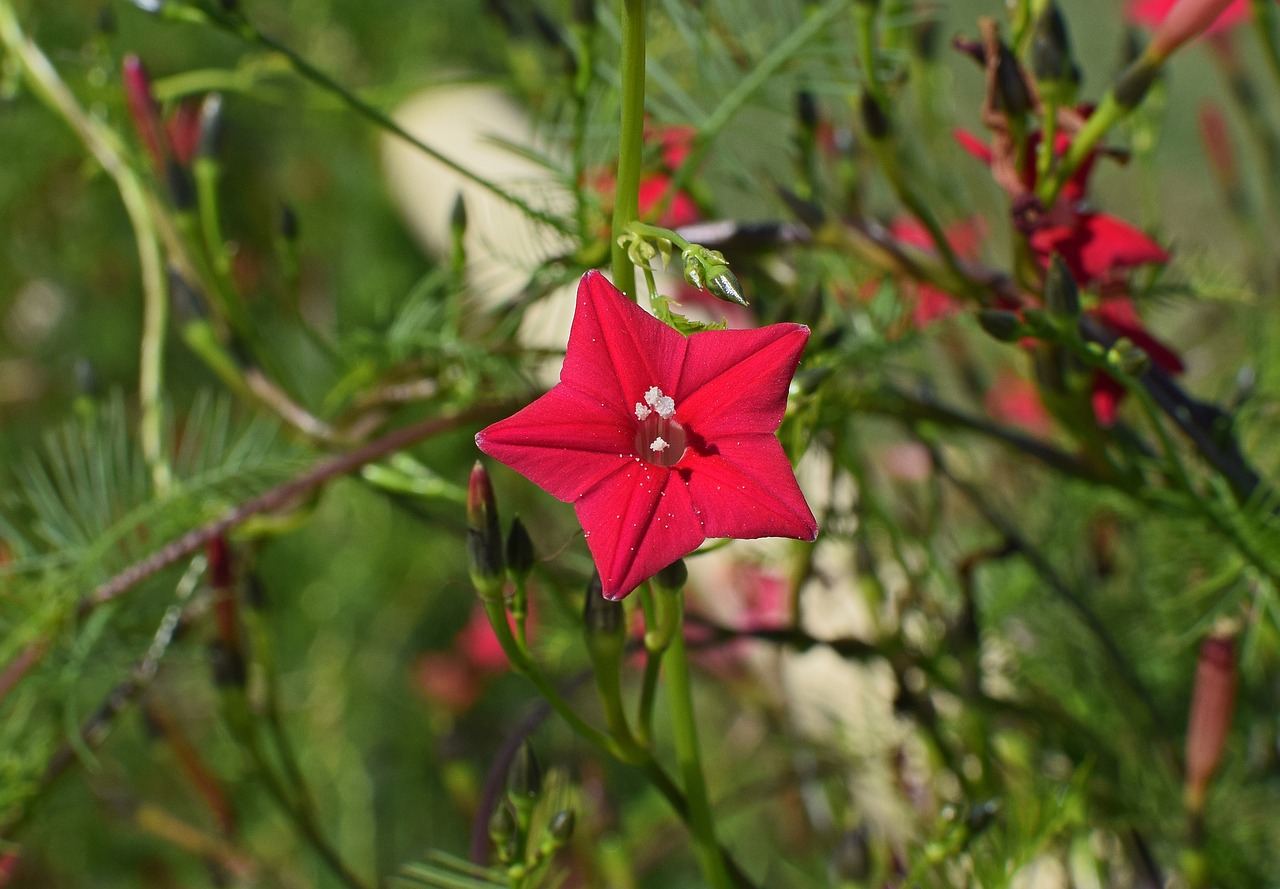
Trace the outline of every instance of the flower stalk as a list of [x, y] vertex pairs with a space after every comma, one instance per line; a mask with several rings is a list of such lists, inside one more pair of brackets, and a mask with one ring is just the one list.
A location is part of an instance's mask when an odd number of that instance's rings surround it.
[[629, 224], [639, 217], [638, 202], [644, 118], [645, 76], [645, 34], [646, 0], [622, 0], [621, 113], [620, 140], [611, 243], [611, 267], [614, 284], [633, 301], [637, 298], [635, 268], [625, 248], [618, 240], [626, 234]]

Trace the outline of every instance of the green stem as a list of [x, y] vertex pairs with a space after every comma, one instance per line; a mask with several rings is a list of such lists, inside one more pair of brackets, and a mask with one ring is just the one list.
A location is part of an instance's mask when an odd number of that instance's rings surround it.
[[704, 876], [712, 889], [727, 889], [732, 885], [716, 834], [699, 748], [686, 646], [683, 634], [683, 616], [682, 612], [666, 655], [667, 690], [674, 738], [680, 770], [689, 806], [690, 828], [694, 836], [695, 848]]
[[612, 227], [611, 264], [614, 285], [633, 300], [637, 298], [634, 266], [619, 240], [626, 232], [628, 225], [639, 217], [638, 197], [644, 117], [645, 77], [645, 0], [622, 0], [621, 111], [620, 142]]
[[88, 151], [114, 181], [134, 231], [137, 246], [143, 296], [143, 319], [140, 355], [139, 398], [141, 407], [140, 444], [157, 495], [164, 495], [171, 482], [171, 470], [164, 455], [161, 438], [163, 362], [168, 309], [167, 286], [156, 225], [140, 175], [129, 164], [125, 150], [115, 133], [84, 111], [45, 54], [24, 34], [10, 2], [0, 2], [0, 43], [19, 68], [32, 91], [74, 131]]

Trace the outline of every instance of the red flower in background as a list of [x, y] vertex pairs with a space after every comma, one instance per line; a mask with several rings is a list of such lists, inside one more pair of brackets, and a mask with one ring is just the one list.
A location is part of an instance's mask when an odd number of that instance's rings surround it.
[[[509, 662], [482, 606], [477, 602], [466, 624], [457, 634], [449, 650], [426, 652], [418, 658], [416, 668], [416, 685], [428, 699], [455, 713], [461, 713], [470, 709], [479, 698], [488, 679], [509, 671]], [[531, 631], [535, 622], [533, 607], [530, 599], [526, 627]], [[508, 613], [508, 620], [515, 632], [514, 620]]]
[[[910, 308], [913, 326], [920, 330], [932, 322], [961, 310], [964, 304], [950, 293], [931, 285], [904, 280], [900, 285]], [[976, 258], [980, 252], [980, 245], [985, 232], [981, 218], [975, 217], [948, 225], [944, 232], [947, 241], [957, 256], [966, 259]], [[912, 217], [901, 217], [889, 225], [890, 234], [901, 243], [927, 251], [933, 251], [935, 247], [933, 239], [925, 226]]]
[[[1124, 272], [1145, 264], [1168, 262], [1169, 254], [1142, 231], [1117, 217], [1087, 209], [1086, 199], [1087, 183], [1097, 155], [1091, 155], [1076, 171], [1064, 187], [1055, 205], [1031, 225], [1028, 235], [1028, 243], [1040, 264], [1047, 268], [1051, 255], [1060, 254], [1078, 284], [1085, 289], [1114, 283]], [[1030, 137], [1024, 153], [1025, 162], [1018, 174], [1022, 191], [1032, 194], [1036, 186], [1035, 160], [1041, 135], [1037, 133]], [[964, 150], [991, 166], [994, 159], [991, 149], [974, 135], [958, 129], [954, 135]], [[1055, 141], [1055, 154], [1062, 155], [1071, 142], [1067, 136], [1060, 134]]]
[[[694, 198], [683, 189], [671, 193], [674, 175], [687, 158], [697, 131], [691, 126], [674, 125], [661, 127], [647, 127], [644, 136], [646, 144], [659, 146], [659, 163], [657, 168], [642, 173], [638, 188], [638, 210], [642, 219], [666, 228], [679, 228], [701, 220], [701, 212]], [[604, 198], [606, 212], [611, 211], [614, 192], [616, 188], [616, 173], [612, 170], [600, 170], [587, 178], [589, 187]]]
[[685, 338], [624, 297], [597, 271], [582, 278], [560, 382], [528, 407], [477, 434], [478, 448], [516, 470], [559, 499], [573, 502], [608, 598], [620, 598], [668, 564], [696, 549], [707, 537], [751, 538], [776, 536], [815, 540], [818, 527], [797, 485], [789, 462], [774, 434], [785, 411], [787, 390], [809, 335], [807, 327], [781, 323], [754, 330], [697, 332]]
[[[1127, 6], [1127, 17], [1132, 22], [1154, 28], [1162, 24], [1179, 0], [1135, 0]], [[1234, 0], [1217, 17], [1204, 33], [1212, 35], [1237, 26], [1249, 20], [1250, 13], [1248, 0]]]

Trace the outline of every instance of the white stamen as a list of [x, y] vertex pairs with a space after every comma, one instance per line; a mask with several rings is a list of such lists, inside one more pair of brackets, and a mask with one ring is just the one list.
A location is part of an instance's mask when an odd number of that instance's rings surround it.
[[673, 398], [662, 394], [661, 389], [655, 386], [650, 388], [645, 394], [645, 400], [658, 414], [663, 419], [669, 419], [675, 414], [675, 403]]
[[642, 421], [648, 418], [652, 412], [651, 409], [642, 404], [637, 403], [635, 407], [635, 414], [638, 420]]
[[649, 448], [655, 452], [660, 452], [666, 449], [669, 445], [662, 437], [656, 437]]

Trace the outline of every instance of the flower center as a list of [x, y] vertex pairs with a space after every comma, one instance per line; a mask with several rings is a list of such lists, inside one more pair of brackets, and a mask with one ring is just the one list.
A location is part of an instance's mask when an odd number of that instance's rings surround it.
[[635, 445], [639, 458], [651, 464], [666, 467], [674, 466], [683, 456], [687, 446], [687, 435], [685, 430], [674, 418], [676, 408], [674, 399], [663, 394], [660, 388], [655, 386], [646, 391], [643, 403], [635, 404], [635, 415], [638, 421]]

